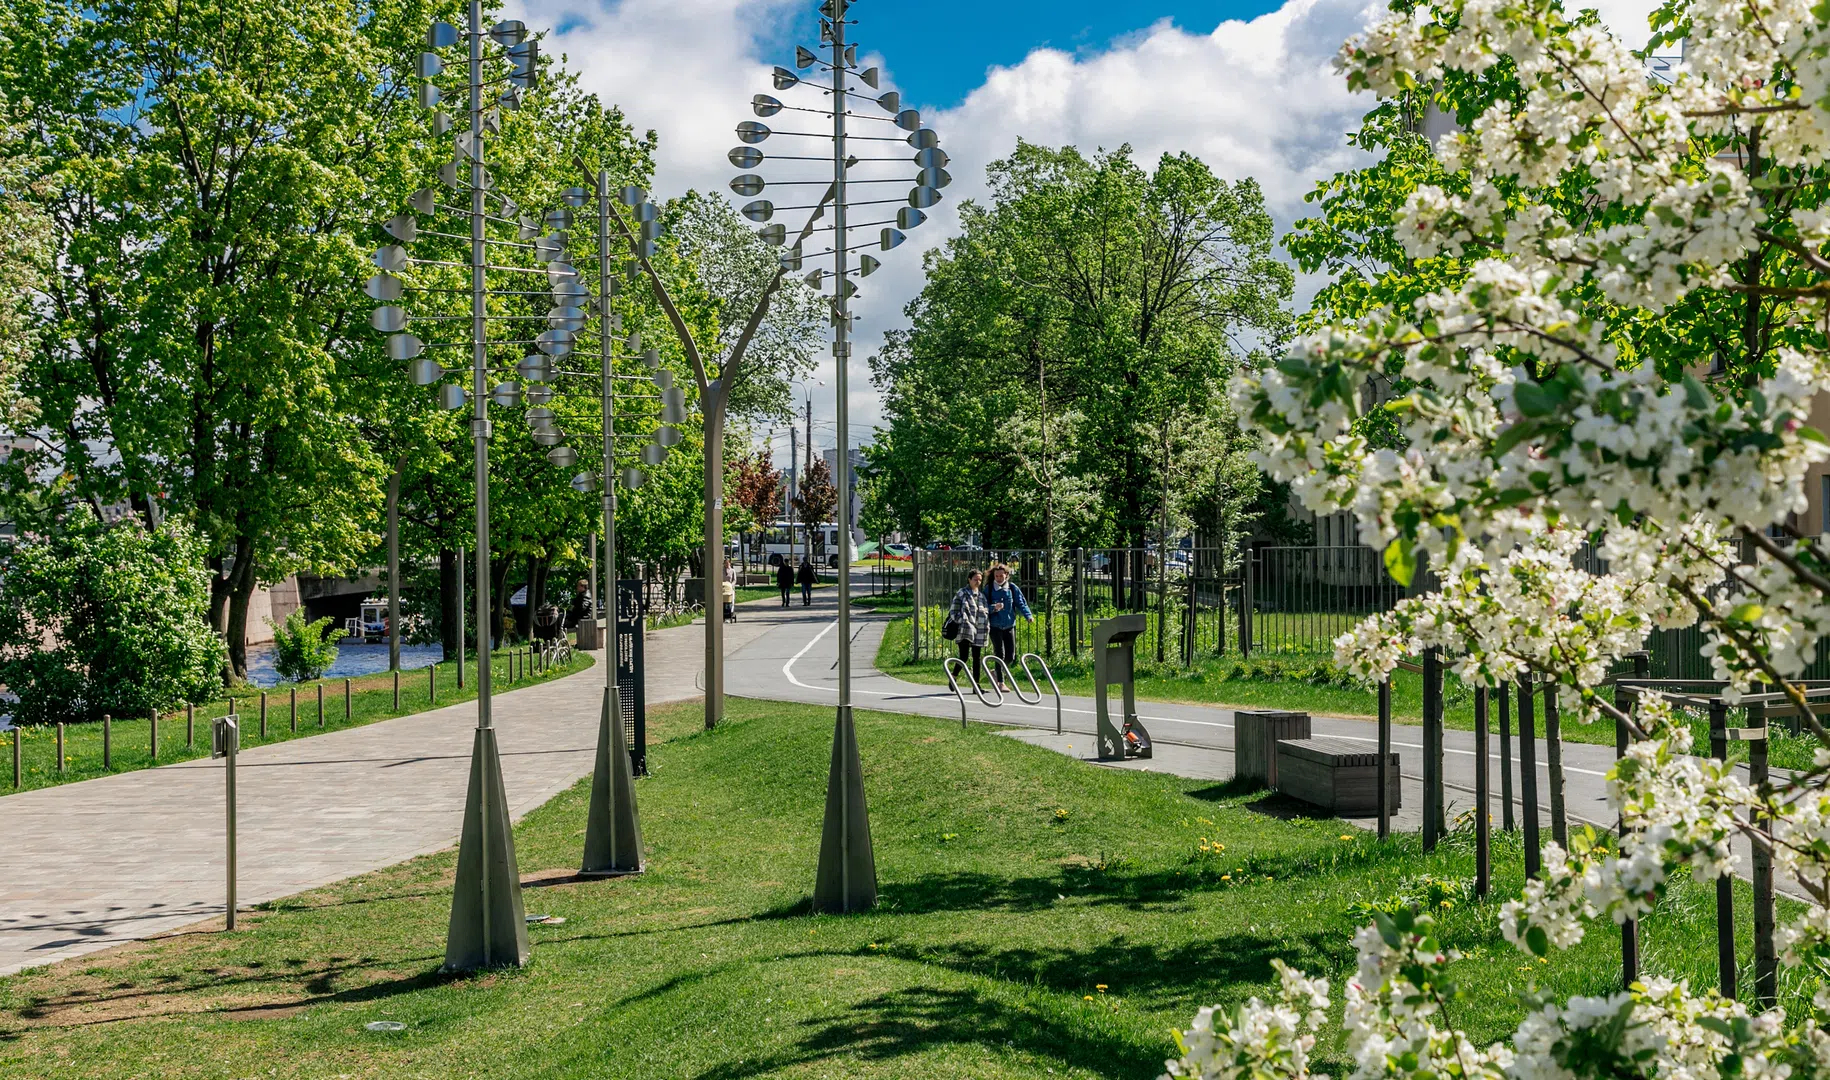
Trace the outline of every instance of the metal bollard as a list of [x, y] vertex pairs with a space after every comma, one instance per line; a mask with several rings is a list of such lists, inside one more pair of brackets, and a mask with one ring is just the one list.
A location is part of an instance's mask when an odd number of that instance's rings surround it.
[[56, 730], [57, 771], [61, 774], [66, 771], [65, 740], [65, 726], [63, 722], [57, 722]]
[[268, 734], [268, 693], [263, 689], [260, 693], [259, 714], [259, 734], [264, 741]]
[[159, 723], [159, 713], [157, 708], [153, 707], [149, 711], [150, 728], [149, 735], [150, 756], [152, 761], [156, 763], [158, 759], [159, 745], [158, 727]]
[[400, 688], [400, 671], [396, 668], [393, 673], [393, 710], [398, 713], [401, 709]]
[[194, 748], [194, 734], [195, 736], [194, 723], [195, 719], [194, 712], [194, 703], [186, 703], [186, 710], [187, 729], [186, 742], [187, 749]]
[[325, 726], [324, 695], [324, 688], [322, 682], [318, 682], [316, 689], [318, 725], [322, 730]]
[[103, 714], [103, 758], [105, 770], [112, 770], [111, 742], [111, 718], [110, 714]]
[[22, 740], [23, 730], [21, 726], [15, 725], [13, 729], [13, 786], [16, 790], [22, 787]]
[[351, 694], [352, 680], [349, 678], [345, 678], [345, 715], [346, 723], [352, 719], [352, 699]]
[[297, 687], [293, 686], [289, 691], [290, 727], [292, 734], [296, 734], [298, 729], [297, 700]]
[[428, 669], [429, 704], [436, 704], [436, 676], [437, 664], [428, 665]]

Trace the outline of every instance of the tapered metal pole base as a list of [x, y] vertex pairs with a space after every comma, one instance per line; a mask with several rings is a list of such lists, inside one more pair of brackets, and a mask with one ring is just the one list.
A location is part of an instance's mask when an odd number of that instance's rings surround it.
[[444, 969], [452, 972], [526, 964], [530, 953], [519, 875], [494, 728], [478, 728], [475, 737]]
[[620, 705], [620, 689], [606, 686], [596, 755], [581, 874], [611, 876], [640, 873], [644, 869], [641, 834], [634, 787], [632, 763], [624, 733]]
[[877, 905], [877, 884], [860, 759], [851, 706], [839, 706], [836, 722], [819, 864], [812, 906], [816, 912], [843, 913], [867, 910]]

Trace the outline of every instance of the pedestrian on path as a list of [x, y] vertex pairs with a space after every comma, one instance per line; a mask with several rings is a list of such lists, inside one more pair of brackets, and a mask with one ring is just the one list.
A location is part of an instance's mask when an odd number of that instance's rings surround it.
[[776, 582], [779, 588], [782, 607], [786, 608], [790, 606], [791, 593], [794, 583], [794, 571], [788, 558], [784, 555], [778, 565], [776, 576]]
[[804, 558], [798, 570], [797, 579], [801, 587], [803, 606], [810, 607], [812, 589], [817, 579], [817, 575], [810, 558]]
[[[1014, 630], [1019, 613], [1027, 622], [1034, 618], [1020, 587], [1011, 578], [1009, 567], [999, 562], [992, 567], [991, 580], [985, 591], [985, 601], [989, 611], [989, 637], [994, 656], [1002, 660], [1007, 672], [1016, 662]], [[992, 677], [1002, 683], [1002, 676], [994, 672]]]
[[983, 665], [983, 650], [989, 635], [989, 609], [984, 596], [980, 591], [982, 573], [975, 569], [968, 573], [967, 584], [956, 592], [952, 600], [947, 619], [958, 627], [956, 642], [960, 661], [968, 663], [974, 681], [979, 679]]

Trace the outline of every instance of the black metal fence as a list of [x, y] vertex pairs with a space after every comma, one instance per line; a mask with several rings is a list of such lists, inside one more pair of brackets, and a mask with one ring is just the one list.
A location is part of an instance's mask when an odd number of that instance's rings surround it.
[[1117, 613], [1140, 612], [1153, 616], [1138, 647], [1143, 656], [1191, 663], [1204, 656], [1271, 654], [1323, 656], [1331, 654], [1333, 640], [1368, 615], [1390, 608], [1406, 591], [1390, 579], [1376, 550], [1354, 546], [1320, 547], [1261, 547], [1249, 550], [1171, 549], [1166, 560], [1153, 548], [1071, 549], [1056, 555], [1040, 549], [948, 550], [918, 552], [914, 569], [915, 624], [911, 651], [916, 659], [940, 658], [954, 649], [939, 633], [953, 598], [973, 570], [988, 572], [993, 565], [1007, 565], [1033, 616], [1017, 622], [1017, 650], [1052, 656], [1077, 655], [1090, 643], [1091, 624]]

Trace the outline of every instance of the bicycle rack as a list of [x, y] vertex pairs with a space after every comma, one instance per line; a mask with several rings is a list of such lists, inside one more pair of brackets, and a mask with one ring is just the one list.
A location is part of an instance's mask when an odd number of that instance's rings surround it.
[[1019, 659], [1020, 666], [1031, 682], [1033, 697], [1024, 693], [1007, 663], [995, 655], [984, 659], [985, 666], [996, 665], [989, 688], [995, 700], [986, 698], [986, 688], [981, 686], [970, 668], [959, 657], [947, 657], [942, 665], [949, 684], [960, 704], [962, 731], [967, 727], [967, 709], [964, 693], [954, 674], [955, 667], [965, 674], [978, 700], [987, 707], [996, 708], [1005, 704], [998, 673], [1001, 668], [1004, 683], [1008, 682], [1015, 697], [1024, 704], [1037, 705], [1043, 700], [1040, 683], [1030, 665], [1032, 660], [1039, 665], [1051, 688], [1055, 701], [1056, 735], [1062, 734], [1062, 699], [1060, 690], [1045, 660], [1036, 653], [1025, 653]]

